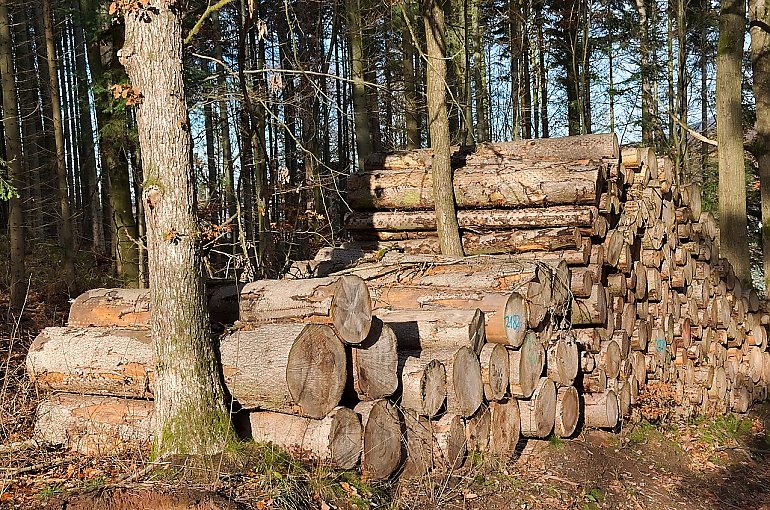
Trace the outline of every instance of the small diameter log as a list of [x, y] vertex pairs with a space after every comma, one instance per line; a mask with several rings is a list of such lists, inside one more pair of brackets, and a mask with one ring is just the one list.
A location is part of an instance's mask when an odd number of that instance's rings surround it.
[[399, 379], [402, 383], [401, 396], [401, 407], [411, 409], [423, 416], [433, 417], [443, 408], [446, 401], [447, 389], [447, 376], [444, 364], [440, 361], [429, 357], [431, 355], [418, 352], [399, 353]]
[[584, 401], [584, 422], [587, 427], [606, 428], [614, 428], [618, 422], [620, 413], [619, 412], [618, 398], [613, 390], [610, 389], [602, 393], [587, 393], [583, 395]]
[[461, 467], [465, 459], [467, 451], [467, 444], [466, 427], [464, 418], [460, 416], [452, 414], [446, 414], [438, 420], [430, 422], [434, 442], [432, 447], [434, 465], [446, 470], [451, 470]]
[[558, 389], [556, 406], [554, 432], [558, 436], [564, 438], [570, 437], [575, 431], [580, 415], [580, 404], [578, 392], [574, 386], [566, 386]]
[[521, 420], [521, 434], [524, 437], [537, 438], [543, 438], [548, 436], [554, 428], [557, 401], [556, 388], [553, 382], [545, 376], [539, 380], [531, 399], [519, 401], [519, 408]]
[[620, 364], [622, 360], [622, 351], [620, 345], [614, 340], [609, 340], [611, 341], [602, 342], [600, 352], [597, 358], [597, 366], [605, 372], [608, 379], [612, 379], [617, 378], [620, 370]]
[[302, 453], [309, 452], [314, 458], [341, 469], [351, 469], [357, 465], [362, 447], [362, 427], [359, 415], [349, 408], [337, 407], [322, 419], [316, 420], [293, 415], [265, 411], [251, 412], [249, 418], [252, 438], [258, 442], [271, 442], [293, 453]]
[[462, 347], [453, 351], [436, 351], [436, 358], [444, 361], [447, 372], [447, 412], [451, 414], [458, 414], [462, 416], [472, 416], [483, 402], [483, 386], [481, 374], [481, 369], [478, 356], [473, 350], [467, 347]]
[[408, 409], [402, 409], [405, 427], [405, 436], [404, 440], [405, 448], [405, 457], [400, 476], [409, 479], [423, 476], [429, 472], [433, 466], [433, 439], [430, 420], [424, 416], [418, 414], [412, 410]]
[[398, 366], [398, 345], [396, 336], [392, 329], [378, 318], [374, 317], [368, 337], [360, 344], [351, 347], [353, 386], [359, 400], [375, 400], [392, 395], [398, 389], [399, 381], [397, 370]]
[[579, 365], [579, 355], [576, 341], [571, 335], [565, 338], [561, 338], [546, 351], [546, 356], [547, 376], [559, 386], [571, 386], [577, 376]]
[[584, 350], [590, 353], [596, 354], [596, 353], [600, 352], [602, 339], [598, 329], [591, 327], [586, 328], [576, 328], [571, 331], [574, 336], [578, 345]]
[[[566, 204], [597, 204], [599, 192], [598, 187], [605, 169], [601, 163], [511, 160], [499, 165], [468, 166], [457, 168], [453, 174], [453, 183], [457, 207], [461, 209], [541, 207]], [[404, 210], [429, 210], [435, 207], [431, 184], [430, 166], [405, 170], [366, 171], [348, 176], [347, 185], [349, 206], [355, 210], [397, 209]]]
[[155, 361], [150, 333], [145, 330], [98, 328], [48, 327], [40, 333], [29, 348], [26, 363], [28, 375], [40, 388], [76, 393], [139, 397], [152, 397], [154, 383]]
[[574, 297], [587, 298], [590, 296], [594, 284], [595, 282], [593, 270], [586, 268], [572, 268], [571, 274], [570, 289]]
[[593, 372], [583, 374], [582, 381], [582, 393], [600, 393], [605, 391], [607, 387], [607, 376], [603, 369], [596, 368]]
[[520, 349], [509, 351], [510, 382], [510, 392], [514, 397], [525, 398], [529, 398], [533, 393], [543, 371], [545, 363], [545, 353], [542, 344], [535, 333], [529, 332], [526, 337]]
[[489, 450], [490, 437], [491, 431], [491, 412], [489, 406], [483, 404], [473, 415], [465, 420], [466, 428], [466, 438], [467, 450], [470, 452], [485, 452]]
[[359, 403], [354, 410], [361, 415], [363, 427], [362, 473], [368, 478], [374, 480], [384, 480], [390, 477], [400, 465], [402, 460], [402, 431], [400, 411], [385, 399], [376, 401]]
[[491, 420], [489, 449], [492, 454], [502, 459], [507, 459], [511, 457], [515, 451], [520, 435], [520, 414], [518, 401], [514, 397], [497, 402], [490, 402], [490, 408]]
[[153, 405], [151, 401], [113, 397], [66, 394], [55, 394], [42, 401], [37, 408], [34, 430], [35, 439], [49, 445], [60, 445], [67, 449], [86, 455], [104, 455], [128, 447], [134, 448], [151, 443], [154, 432]]
[[479, 353], [486, 340], [484, 314], [480, 309], [470, 310], [398, 310], [376, 309], [374, 313], [391, 328], [397, 338], [399, 350], [425, 350], [467, 346], [471, 348], [474, 352]]
[[508, 389], [510, 373], [509, 366], [509, 356], [505, 347], [499, 344], [486, 343], [482, 349], [479, 358], [481, 369], [482, 382], [484, 386], [484, 393], [487, 400], [492, 401], [498, 401], [504, 398]]
[[[458, 223], [461, 228], [486, 229], [519, 229], [568, 226], [577, 227], [592, 227], [598, 215], [597, 207], [566, 205], [543, 208], [531, 208], [507, 210], [503, 209], [469, 210], [457, 210]], [[426, 210], [422, 211], [390, 211], [352, 212], [345, 215], [344, 226], [348, 231], [436, 231], [435, 211]]]
[[607, 305], [605, 288], [599, 284], [595, 284], [592, 289], [590, 297], [586, 299], [573, 299], [571, 311], [571, 323], [576, 326], [589, 325], [602, 325], [606, 323], [607, 319]]
[[365, 283], [359, 276], [346, 275], [341, 277], [331, 277], [300, 280], [261, 280], [247, 284], [241, 292], [240, 303], [240, 312], [241, 320], [251, 324], [275, 322], [315, 322], [333, 325], [336, 332], [343, 341], [350, 344], [360, 344], [367, 336], [371, 325], [372, 315], [372, 305], [368, 289]]

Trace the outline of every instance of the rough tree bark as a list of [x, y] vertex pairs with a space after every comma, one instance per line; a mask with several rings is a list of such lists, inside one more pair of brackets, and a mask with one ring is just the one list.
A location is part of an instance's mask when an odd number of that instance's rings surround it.
[[364, 71], [363, 40], [361, 22], [361, 8], [359, 0], [346, 0], [345, 7], [348, 23], [348, 29], [350, 49], [352, 88], [352, 98], [354, 107], [355, 127], [355, 138], [358, 157], [359, 168], [363, 168], [364, 159], [373, 151], [370, 121], [367, 111], [367, 106]]
[[141, 102], [135, 110], [144, 170], [143, 197], [146, 217], [153, 342], [157, 361], [156, 405], [157, 423], [154, 452], [159, 456], [171, 454], [210, 454], [221, 451], [233, 435], [225, 400], [226, 394], [222, 383], [220, 362], [209, 337], [201, 261], [201, 250], [193, 194], [190, 129], [182, 77], [182, 29], [176, 0], [151, 0], [142, 7], [134, 8], [125, 13], [125, 45], [118, 55], [134, 86], [141, 92]]
[[450, 156], [449, 120], [446, 105], [446, 74], [444, 24], [444, 12], [439, 4], [440, 0], [423, 0], [422, 13], [425, 28], [427, 45], [427, 98], [431, 146], [434, 152], [432, 163], [432, 179], [435, 201], [437, 230], [442, 254], [450, 256], [463, 256], [464, 254], [456, 215]]
[[741, 96], [743, 46], [745, 26], [745, 0], [725, 0], [721, 3], [719, 23], [719, 38], [717, 52], [717, 77], [716, 82], [717, 130], [719, 173], [720, 250], [733, 266], [736, 275], [744, 282], [750, 282], [750, 268], [748, 247], [746, 207], [746, 193], [743, 142]]
[[[23, 177], [22, 168], [21, 147], [18, 118], [17, 96], [14, 81], [10, 23], [7, 0], [0, 0], [0, 78], [2, 79], [3, 121], [6, 157], [9, 170], [8, 175], [11, 185], [19, 188]], [[19, 196], [13, 196], [9, 200], [10, 276], [10, 310], [18, 311], [22, 308], [25, 297], [24, 280], [25, 269], [24, 260], [25, 253], [24, 246], [24, 235], [23, 216], [21, 200]]]
[[760, 181], [762, 220], [762, 240], [764, 271], [766, 286], [770, 283], [770, 5], [766, 2], [758, 0], [749, 0], [750, 14], [751, 58], [753, 74], [753, 89], [756, 105], [756, 118], [755, 122], [756, 140], [754, 151], [758, 166]]
[[59, 211], [61, 215], [60, 235], [63, 251], [63, 276], [69, 290], [75, 282], [75, 269], [74, 265], [75, 249], [73, 226], [68, 193], [67, 172], [65, 161], [63, 124], [55, 50], [53, 23], [50, 0], [45, 0], [42, 4], [49, 77], [49, 84], [53, 115], [53, 122], [56, 152], [56, 158], [55, 162], [59, 204]]

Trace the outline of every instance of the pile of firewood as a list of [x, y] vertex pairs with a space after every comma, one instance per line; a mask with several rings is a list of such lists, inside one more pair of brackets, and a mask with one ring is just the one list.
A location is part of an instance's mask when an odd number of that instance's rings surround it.
[[[570, 437], [583, 427], [614, 428], [634, 414], [634, 403], [651, 383], [667, 388], [677, 406], [660, 410], [682, 416], [746, 411], [752, 402], [766, 399], [770, 373], [766, 326], [770, 319], [754, 289], [744, 289], [725, 260], [718, 258], [717, 231], [712, 215], [701, 211], [699, 189], [674, 183], [671, 162], [647, 149], [619, 149], [613, 134], [494, 144], [456, 153], [454, 177], [464, 247], [469, 257], [456, 259], [438, 256], [430, 184], [430, 150], [371, 157], [362, 173], [349, 177], [348, 199], [354, 210], [345, 221], [359, 248], [323, 250], [315, 260], [295, 264], [296, 272], [313, 278], [253, 282], [241, 288], [213, 288], [208, 292], [212, 320], [234, 324], [218, 339], [225, 383], [242, 410], [234, 415], [242, 436], [272, 442], [346, 469], [360, 463], [367, 477], [418, 476], [431, 469], [461, 465], [468, 451], [479, 450], [504, 459], [512, 455], [520, 438]], [[86, 452], [151, 439], [154, 368], [146, 291], [98, 290], [81, 295], [72, 305], [68, 328], [47, 328], [32, 345], [26, 364], [38, 385], [59, 392], [40, 405], [36, 427], [39, 437]]]

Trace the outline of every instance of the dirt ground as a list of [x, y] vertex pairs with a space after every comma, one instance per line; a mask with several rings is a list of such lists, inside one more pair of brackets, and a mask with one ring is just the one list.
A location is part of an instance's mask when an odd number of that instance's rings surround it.
[[[464, 468], [452, 473], [433, 474], [416, 480], [376, 483], [363, 480], [357, 472], [337, 472], [291, 459], [287, 454], [262, 446], [246, 446], [236, 461], [220, 462], [169, 474], [169, 469], [148, 469], [146, 451], [128, 451], [91, 459], [30, 442], [35, 407], [41, 396], [26, 377], [23, 366], [27, 347], [40, 328], [63, 323], [66, 305], [28, 308], [25, 320], [0, 321], [0, 509], [79, 509], [224, 509], [317, 508], [326, 510], [359, 508], [450, 509], [683, 509], [770, 509], [770, 403], [754, 408], [748, 415], [660, 425], [641, 421], [614, 432], [584, 431], [572, 440], [521, 441], [517, 455], [503, 466], [481, 455], [474, 455]], [[5, 307], [0, 292], [0, 310]]]

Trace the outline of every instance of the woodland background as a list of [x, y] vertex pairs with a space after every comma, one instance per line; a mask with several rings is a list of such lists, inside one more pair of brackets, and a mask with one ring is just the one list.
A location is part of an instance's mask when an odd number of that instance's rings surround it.
[[[185, 69], [199, 215], [205, 225], [208, 276], [248, 279], [279, 276], [294, 259], [311, 258], [319, 246], [344, 242], [345, 176], [356, 171], [366, 153], [429, 146], [425, 100], [425, 36], [418, 2], [365, 0], [261, 2], [257, 0], [187, 1]], [[623, 144], [644, 143], [673, 158], [682, 181], [698, 181], [704, 186], [707, 207], [716, 210], [717, 169], [713, 146], [700, 140], [715, 136], [715, 79], [720, 6], [705, 0], [524, 0], [449, 0], [442, 3], [446, 19], [447, 85], [452, 144], [463, 144], [615, 131]], [[131, 86], [116, 56], [123, 43], [122, 17], [115, 14], [125, 0], [108, 5], [97, 0], [0, 0], [0, 75], [3, 97], [0, 181], [0, 258], [8, 261], [0, 285], [12, 291], [11, 308], [20, 306], [28, 280], [51, 270], [50, 292], [73, 297], [94, 278], [118, 278], [111, 285], [143, 286], [147, 280], [141, 188], [144, 181], [133, 110], [142, 93]], [[761, 218], [756, 163], [749, 155], [746, 167], [750, 232], [756, 233]], [[756, 116], [749, 53], [743, 64], [743, 125], [750, 141]], [[27, 272], [23, 262], [30, 257], [42, 257], [44, 269]]]

